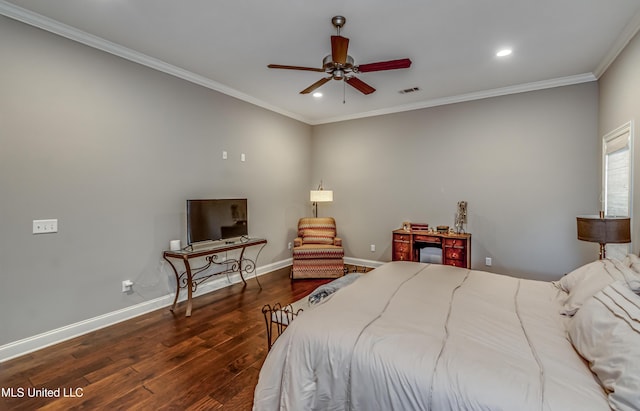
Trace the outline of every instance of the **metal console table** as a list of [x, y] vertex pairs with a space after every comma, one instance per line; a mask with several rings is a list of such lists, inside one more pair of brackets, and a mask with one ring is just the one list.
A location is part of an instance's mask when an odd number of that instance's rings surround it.
[[[253, 238], [227, 242], [204, 249], [192, 251], [192, 250], [163, 251], [163, 258], [169, 263], [173, 270], [176, 278], [176, 294], [170, 311], [174, 311], [182, 288], [187, 288], [187, 300], [186, 317], [190, 317], [192, 310], [192, 297], [198, 286], [212, 277], [224, 274], [239, 273], [242, 280], [246, 286], [245, 274], [249, 274], [256, 271], [257, 260], [261, 251], [267, 243], [267, 239]], [[234, 250], [240, 250], [239, 258], [219, 260], [219, 254]], [[245, 249], [254, 246], [261, 246], [254, 260], [245, 257]], [[189, 260], [205, 256], [206, 263], [203, 267], [191, 268]], [[213, 265], [220, 266], [227, 266], [223, 271], [200, 275]], [[180, 273], [173, 260], [178, 260], [183, 262], [185, 270]], [[260, 284], [256, 272], [255, 277], [258, 286], [262, 288]]]

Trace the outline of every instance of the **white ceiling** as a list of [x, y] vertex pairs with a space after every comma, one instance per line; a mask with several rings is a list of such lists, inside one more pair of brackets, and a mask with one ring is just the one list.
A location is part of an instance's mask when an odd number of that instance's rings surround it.
[[[395, 2], [384, 0], [235, 0], [231, 1], [177, 0], [0, 0], [0, 13], [183, 78], [311, 124], [316, 124], [400, 111], [517, 92], [595, 80], [640, 27], [640, 0], [404, 0]], [[332, 81], [321, 87], [324, 96], [320, 99], [298, 93], [322, 77], [323, 73], [267, 69], [269, 63], [303, 66], [321, 67], [323, 57], [330, 52], [330, 36], [336, 33], [330, 18], [341, 14], [348, 19], [340, 34], [350, 39], [349, 54], [360, 64], [410, 57], [413, 63], [410, 69], [358, 74], [359, 78], [378, 90], [366, 97], [342, 82]], [[495, 57], [496, 50], [511, 46], [514, 54], [505, 58]], [[419, 86], [420, 92], [401, 94], [398, 90]]]

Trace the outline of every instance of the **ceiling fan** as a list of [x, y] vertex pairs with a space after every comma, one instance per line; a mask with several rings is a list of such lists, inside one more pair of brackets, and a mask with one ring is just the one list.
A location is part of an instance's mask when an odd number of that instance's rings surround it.
[[323, 72], [330, 75], [319, 80], [300, 92], [300, 94], [307, 94], [312, 92], [332, 79], [337, 80], [342, 80], [362, 93], [366, 95], [373, 93], [376, 89], [354, 76], [355, 74], [369, 72], [409, 68], [412, 64], [409, 58], [356, 65], [354, 59], [348, 53], [349, 39], [344, 37], [340, 36], [340, 30], [346, 22], [346, 18], [342, 16], [336, 16], [331, 19], [333, 25], [337, 31], [337, 35], [331, 37], [331, 54], [324, 57], [322, 67], [319, 68], [272, 64], [268, 64], [268, 68]]

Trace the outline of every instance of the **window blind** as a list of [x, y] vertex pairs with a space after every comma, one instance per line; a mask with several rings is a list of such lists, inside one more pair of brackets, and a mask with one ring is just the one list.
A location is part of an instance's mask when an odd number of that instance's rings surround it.
[[[632, 152], [631, 148], [632, 140], [632, 123], [629, 122], [603, 137], [603, 209], [606, 216], [631, 216], [631, 200]], [[607, 256], [622, 260], [630, 250], [630, 244], [609, 244], [607, 248]]]

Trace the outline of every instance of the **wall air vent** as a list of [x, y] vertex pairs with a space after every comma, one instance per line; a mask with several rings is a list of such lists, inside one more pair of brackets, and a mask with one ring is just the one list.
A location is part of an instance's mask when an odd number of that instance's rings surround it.
[[414, 88], [409, 88], [402, 90], [399, 91], [400, 94], [404, 94], [416, 92], [420, 90], [419, 87], [412, 87]]

